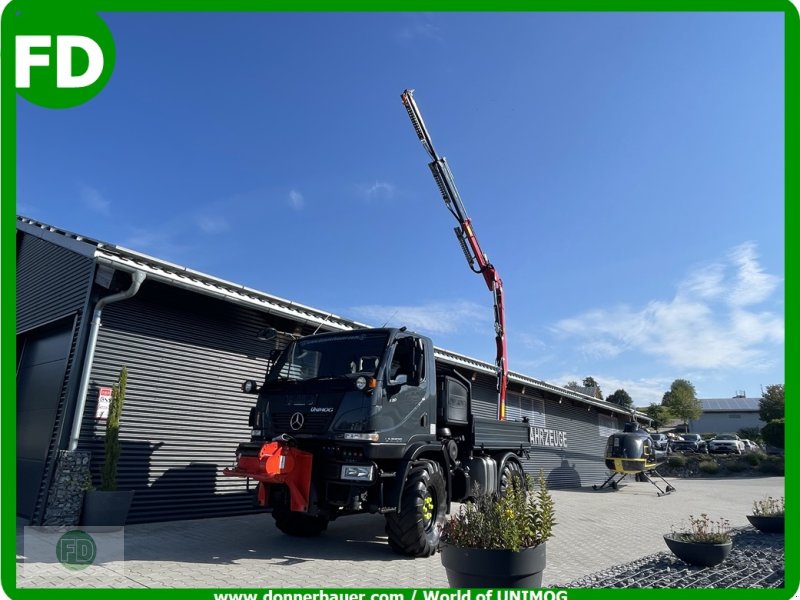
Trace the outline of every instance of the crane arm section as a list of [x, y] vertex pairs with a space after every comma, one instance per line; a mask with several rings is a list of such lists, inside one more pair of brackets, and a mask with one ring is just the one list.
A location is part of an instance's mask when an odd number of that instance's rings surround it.
[[482, 250], [456, 187], [452, 174], [445, 158], [438, 155], [435, 150], [432, 141], [413, 96], [413, 90], [406, 90], [400, 95], [416, 133], [432, 160], [428, 165], [432, 173], [447, 208], [453, 215], [459, 224], [454, 231], [471, 270], [482, 275], [489, 290], [493, 293], [496, 340], [496, 355], [498, 403], [497, 416], [498, 420], [505, 420], [506, 406], [506, 391], [508, 378], [506, 338], [505, 333], [505, 312], [502, 280], [486, 255]]

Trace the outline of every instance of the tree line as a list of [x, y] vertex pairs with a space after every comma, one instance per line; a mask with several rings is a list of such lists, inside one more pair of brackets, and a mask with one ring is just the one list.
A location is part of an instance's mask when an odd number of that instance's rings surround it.
[[[664, 394], [661, 403], [652, 403], [642, 410], [652, 421], [653, 427], [657, 430], [671, 420], [678, 419], [682, 421], [687, 430], [689, 421], [697, 420], [702, 414], [702, 405], [698, 399], [694, 385], [687, 379], [675, 379]], [[784, 384], [773, 384], [765, 387], [762, 391], [762, 396], [759, 402], [759, 417], [766, 425], [757, 432], [748, 432], [747, 438], [759, 437], [769, 444], [784, 449], [785, 406], [784, 395]], [[585, 377], [580, 386], [576, 381], [569, 381], [564, 387], [588, 394], [602, 401], [603, 395], [600, 386], [593, 377]], [[624, 389], [619, 389], [605, 399], [627, 409], [634, 409], [633, 399]]]

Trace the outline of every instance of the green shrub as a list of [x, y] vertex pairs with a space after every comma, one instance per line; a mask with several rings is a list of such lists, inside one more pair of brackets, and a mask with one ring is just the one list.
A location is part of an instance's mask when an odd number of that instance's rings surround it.
[[719, 464], [715, 461], [711, 460], [705, 460], [700, 462], [698, 466], [699, 470], [707, 474], [715, 474], [719, 472], [720, 468]]
[[781, 449], [785, 448], [785, 420], [782, 418], [771, 421], [764, 426], [761, 431], [762, 439], [768, 444]]
[[679, 530], [674, 527], [672, 532], [674, 537], [680, 540], [695, 543], [720, 544], [729, 542], [731, 540], [730, 533], [730, 522], [726, 519], [720, 518], [714, 522], [707, 514], [703, 513], [698, 517], [690, 515], [688, 525]]
[[758, 516], [785, 516], [785, 499], [782, 495], [780, 498], [775, 498], [768, 496], [761, 500], [754, 501], [753, 506], [753, 515]]
[[727, 471], [734, 473], [739, 473], [750, 469], [750, 464], [745, 461], [740, 459], [736, 461], [732, 461], [726, 465]]
[[674, 454], [669, 457], [668, 461], [668, 465], [673, 468], [681, 468], [685, 466], [687, 462], [687, 458], [683, 455], [678, 454]]
[[746, 454], [741, 459], [749, 465], [754, 467], [759, 465], [760, 462], [766, 458], [766, 454], [762, 452], [758, 451]]
[[758, 468], [762, 473], [770, 475], [784, 475], [784, 461], [783, 457], [772, 456], [768, 456], [760, 463]]

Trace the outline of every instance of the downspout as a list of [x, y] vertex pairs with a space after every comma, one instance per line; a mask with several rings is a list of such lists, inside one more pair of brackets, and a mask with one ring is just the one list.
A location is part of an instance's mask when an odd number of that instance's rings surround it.
[[69, 452], [77, 449], [87, 397], [90, 377], [101, 321], [102, 310], [106, 305], [128, 299], [134, 296], [139, 290], [147, 275], [140, 271], [134, 271], [132, 275], [132, 283], [127, 290], [101, 298], [97, 303], [95, 307], [89, 335], [81, 380], [68, 448]]

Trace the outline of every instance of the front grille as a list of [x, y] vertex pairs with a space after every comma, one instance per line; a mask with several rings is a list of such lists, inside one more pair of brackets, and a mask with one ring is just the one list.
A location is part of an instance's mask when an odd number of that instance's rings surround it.
[[290, 413], [272, 414], [273, 428], [276, 433], [286, 433], [290, 434], [309, 433], [319, 433], [326, 432], [330, 427], [333, 413], [302, 413], [304, 418], [303, 426], [298, 429], [292, 429], [290, 422], [292, 416], [294, 412]]

